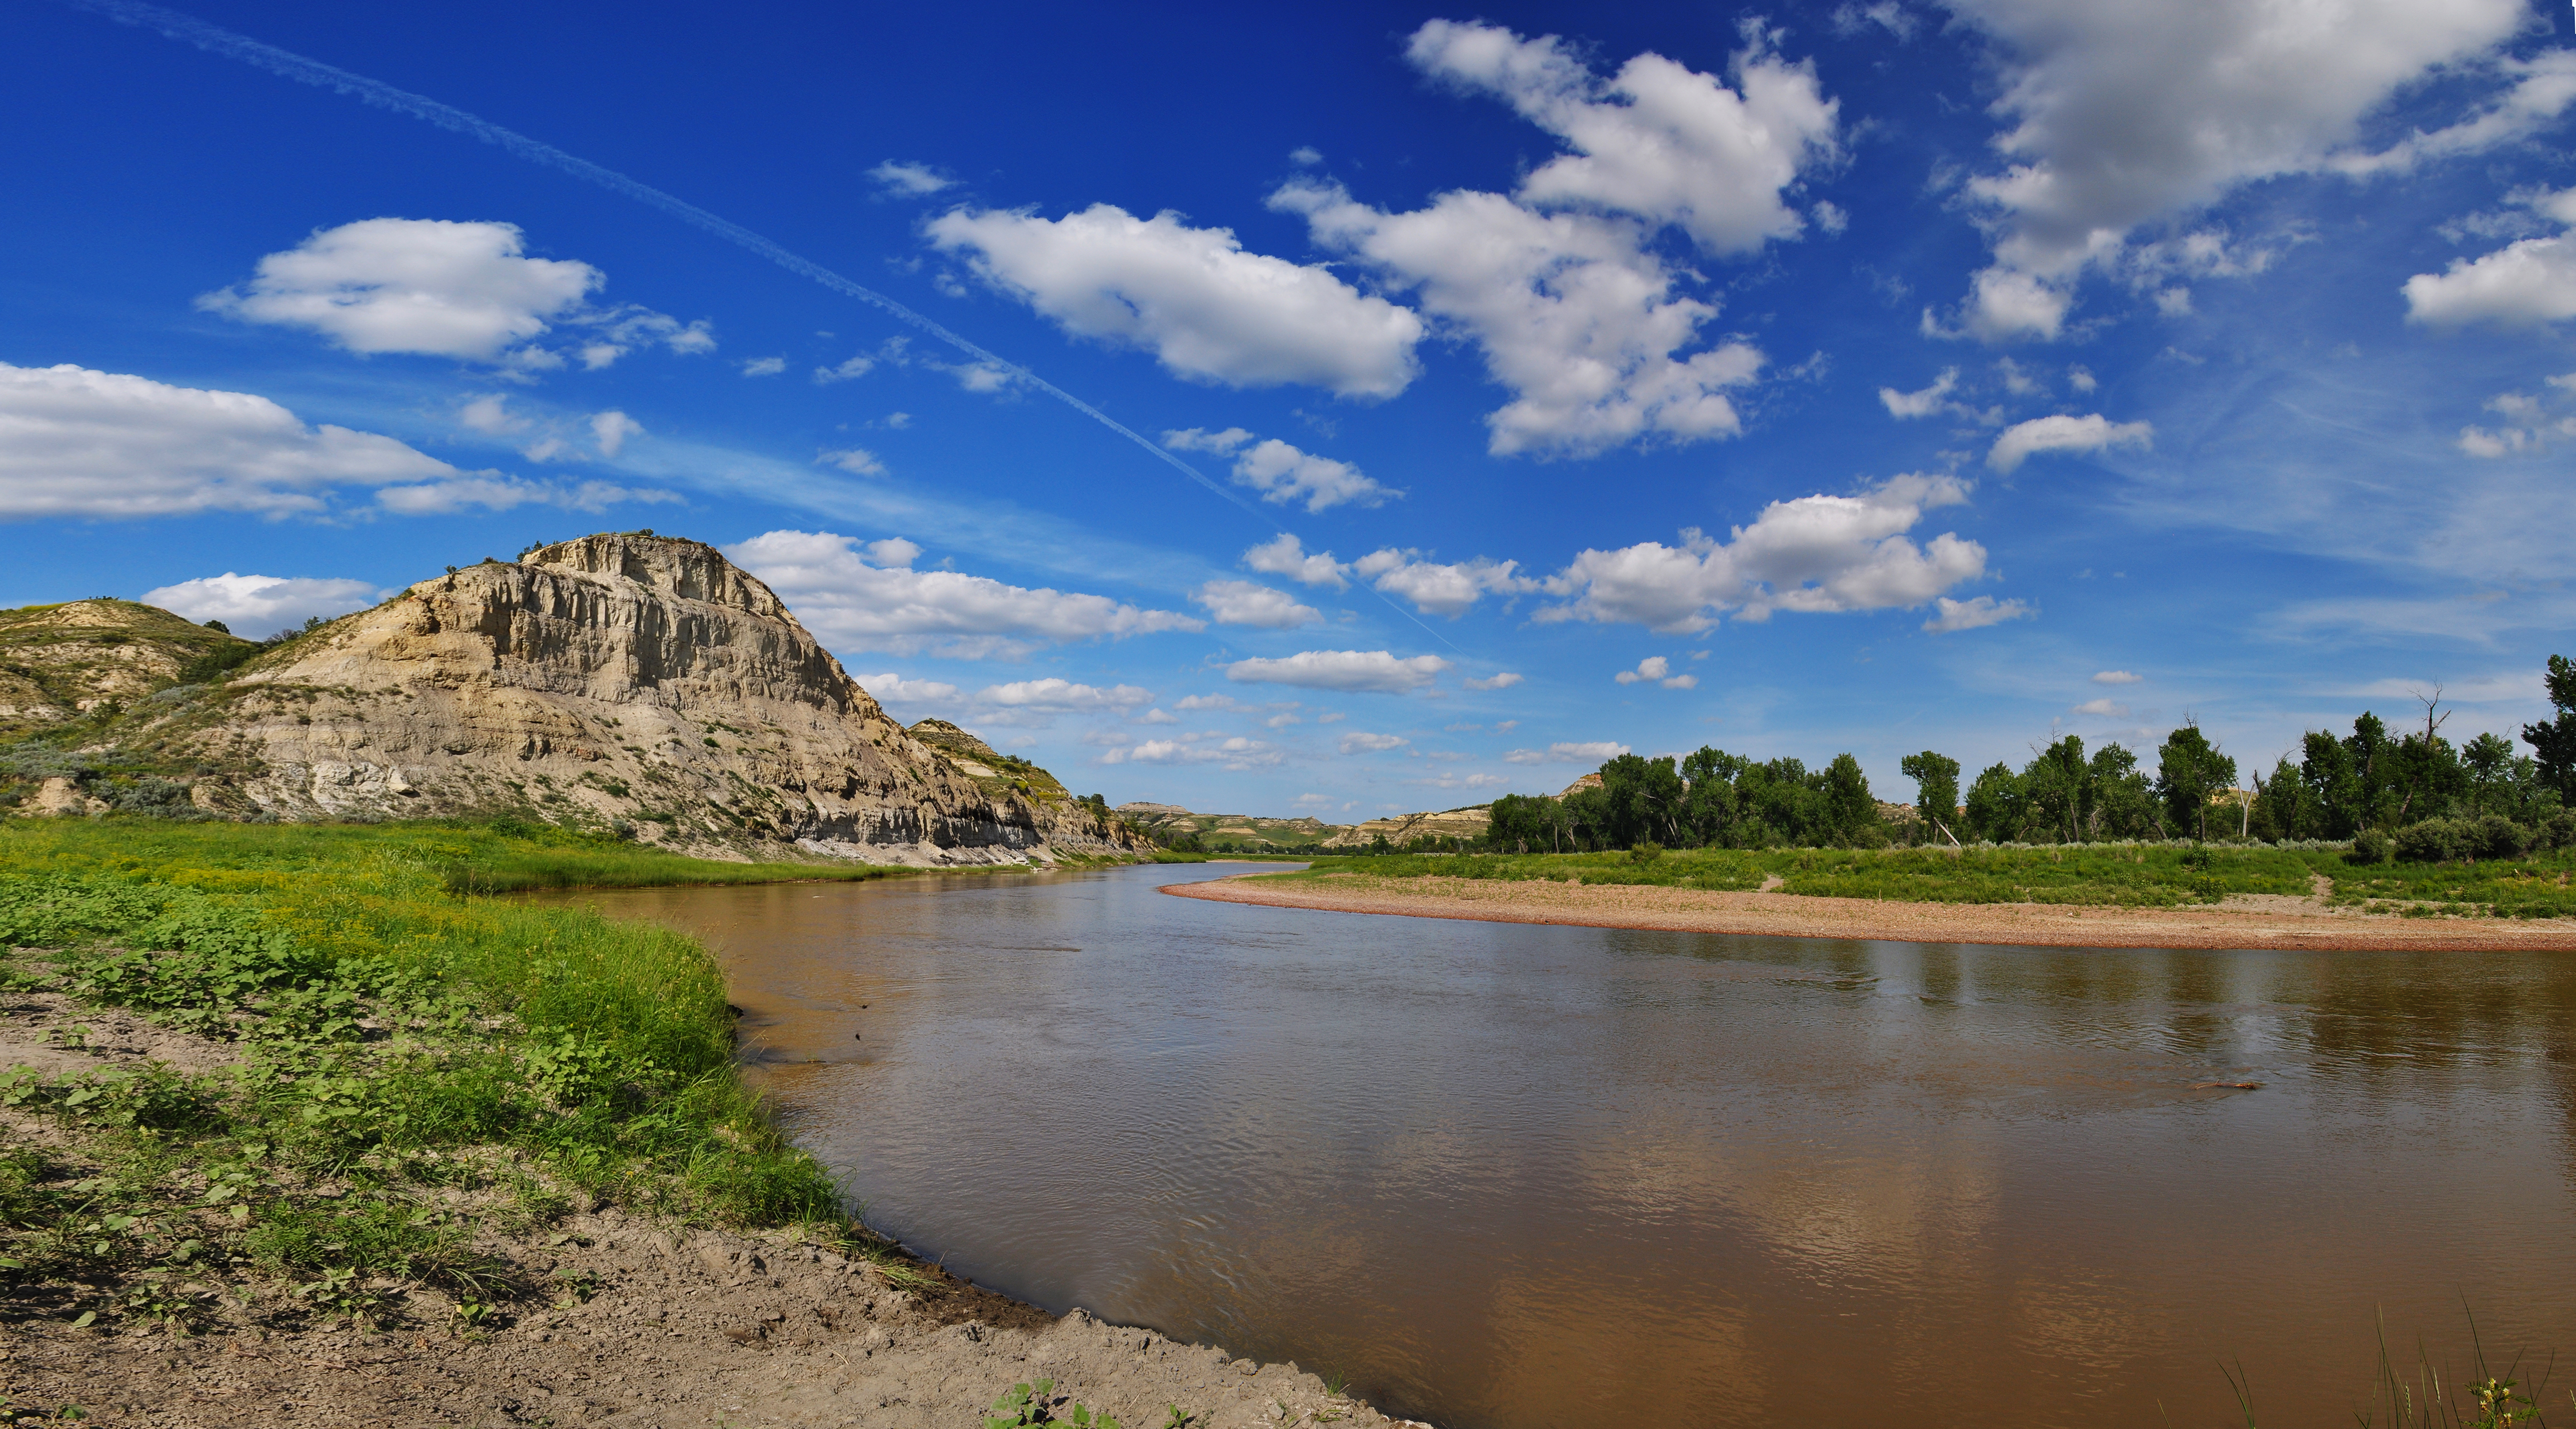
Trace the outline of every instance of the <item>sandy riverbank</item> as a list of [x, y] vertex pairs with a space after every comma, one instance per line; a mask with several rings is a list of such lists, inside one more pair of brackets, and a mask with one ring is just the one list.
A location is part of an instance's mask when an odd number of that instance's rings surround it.
[[1869, 900], [1631, 885], [1585, 885], [1538, 880], [1477, 880], [1439, 877], [1381, 878], [1359, 873], [1289, 881], [1249, 875], [1164, 887], [1166, 894], [1213, 901], [1350, 913], [1507, 922], [1843, 939], [2114, 948], [2315, 948], [2361, 950], [2576, 949], [2576, 921], [2402, 916], [2328, 907], [2323, 898], [2243, 895], [2218, 905], [2143, 909], [2036, 904], [1958, 904]]

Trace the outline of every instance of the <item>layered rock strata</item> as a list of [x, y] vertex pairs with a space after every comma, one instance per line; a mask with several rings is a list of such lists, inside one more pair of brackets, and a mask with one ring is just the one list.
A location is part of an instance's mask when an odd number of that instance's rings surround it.
[[1143, 841], [1073, 804], [991, 792], [888, 717], [766, 586], [699, 542], [639, 533], [589, 536], [427, 579], [374, 609], [341, 619], [255, 660], [221, 692], [221, 717], [174, 719], [174, 737], [193, 742], [210, 768], [242, 770], [198, 802], [293, 819], [527, 812], [608, 826], [687, 852], [737, 857], [784, 851], [910, 864], [986, 863], [1134, 852]]

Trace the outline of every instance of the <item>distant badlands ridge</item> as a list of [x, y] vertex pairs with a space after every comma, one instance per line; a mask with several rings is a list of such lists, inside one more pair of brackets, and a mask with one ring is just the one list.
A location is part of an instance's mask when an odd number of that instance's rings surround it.
[[[1131, 801], [1115, 810], [1155, 836], [1169, 840], [1188, 835], [1223, 844], [1260, 843], [1288, 847], [1356, 848], [1368, 846], [1382, 836], [1391, 847], [1401, 847], [1419, 838], [1474, 839], [1482, 837], [1490, 824], [1490, 804], [1434, 812], [1418, 812], [1369, 820], [1355, 825], [1332, 824], [1310, 816], [1287, 819], [1235, 814], [1201, 814], [1176, 805]], [[1599, 775], [1586, 774], [1564, 792], [1599, 784]]]
[[148, 807], [289, 820], [524, 814], [618, 831], [683, 852], [730, 858], [794, 855], [938, 865], [1137, 855], [1150, 846], [1134, 828], [1074, 801], [1055, 778], [941, 721], [897, 725], [767, 588], [707, 544], [645, 532], [592, 535], [432, 576], [374, 607], [263, 648], [135, 602], [102, 599], [0, 612], [0, 742], [19, 741], [0, 764], [0, 799], [29, 814]]

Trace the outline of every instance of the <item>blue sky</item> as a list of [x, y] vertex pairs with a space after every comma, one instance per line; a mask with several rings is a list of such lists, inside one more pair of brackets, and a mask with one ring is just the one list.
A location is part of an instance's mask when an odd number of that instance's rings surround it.
[[1617, 749], [1861, 757], [1883, 797], [1912, 797], [1897, 758], [1930, 746], [1978, 768], [2066, 731], [2148, 747], [2188, 714], [2248, 762], [2442, 683], [2458, 738], [2541, 714], [2540, 665], [2570, 644], [2568, 453], [2576, 448], [2576, 175], [2569, 12], [2498, 0], [2243, 0], [2152, 6], [2049, 0], [1783, 6], [1159, 7], [658, 8], [203, 4], [188, 18], [461, 110], [692, 204], [955, 332], [998, 363], [648, 204], [393, 107], [307, 83], [138, 7], [28, 2], [0, 11], [0, 337], [0, 604], [121, 594], [259, 632], [537, 541], [639, 526], [714, 542], [768, 580], [898, 718], [949, 717], [1111, 799], [1346, 818], [1555, 789]]

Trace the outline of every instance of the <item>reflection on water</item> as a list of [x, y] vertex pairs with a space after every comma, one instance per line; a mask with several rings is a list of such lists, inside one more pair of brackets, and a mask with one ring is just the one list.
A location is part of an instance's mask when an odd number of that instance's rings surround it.
[[1157, 885], [1239, 869], [1145, 868], [1094, 874], [584, 894], [578, 900], [699, 930], [725, 954], [751, 1053], [800, 1138], [842, 1173], [874, 1224], [978, 1283], [1349, 1377], [1382, 1404], [1458, 1429], [1652, 1422], [2202, 1425], [2234, 1415], [2215, 1361], [2244, 1362], [2266, 1426], [2346, 1424], [2370, 1377], [2375, 1309], [2398, 1342], [2464, 1356], [2463, 1296], [2490, 1346], [2576, 1346], [2576, 1236], [2570, 1236], [2576, 980], [2565, 955], [2063, 950], [1818, 941], [1411, 920], [1244, 907], [1156, 895]]

